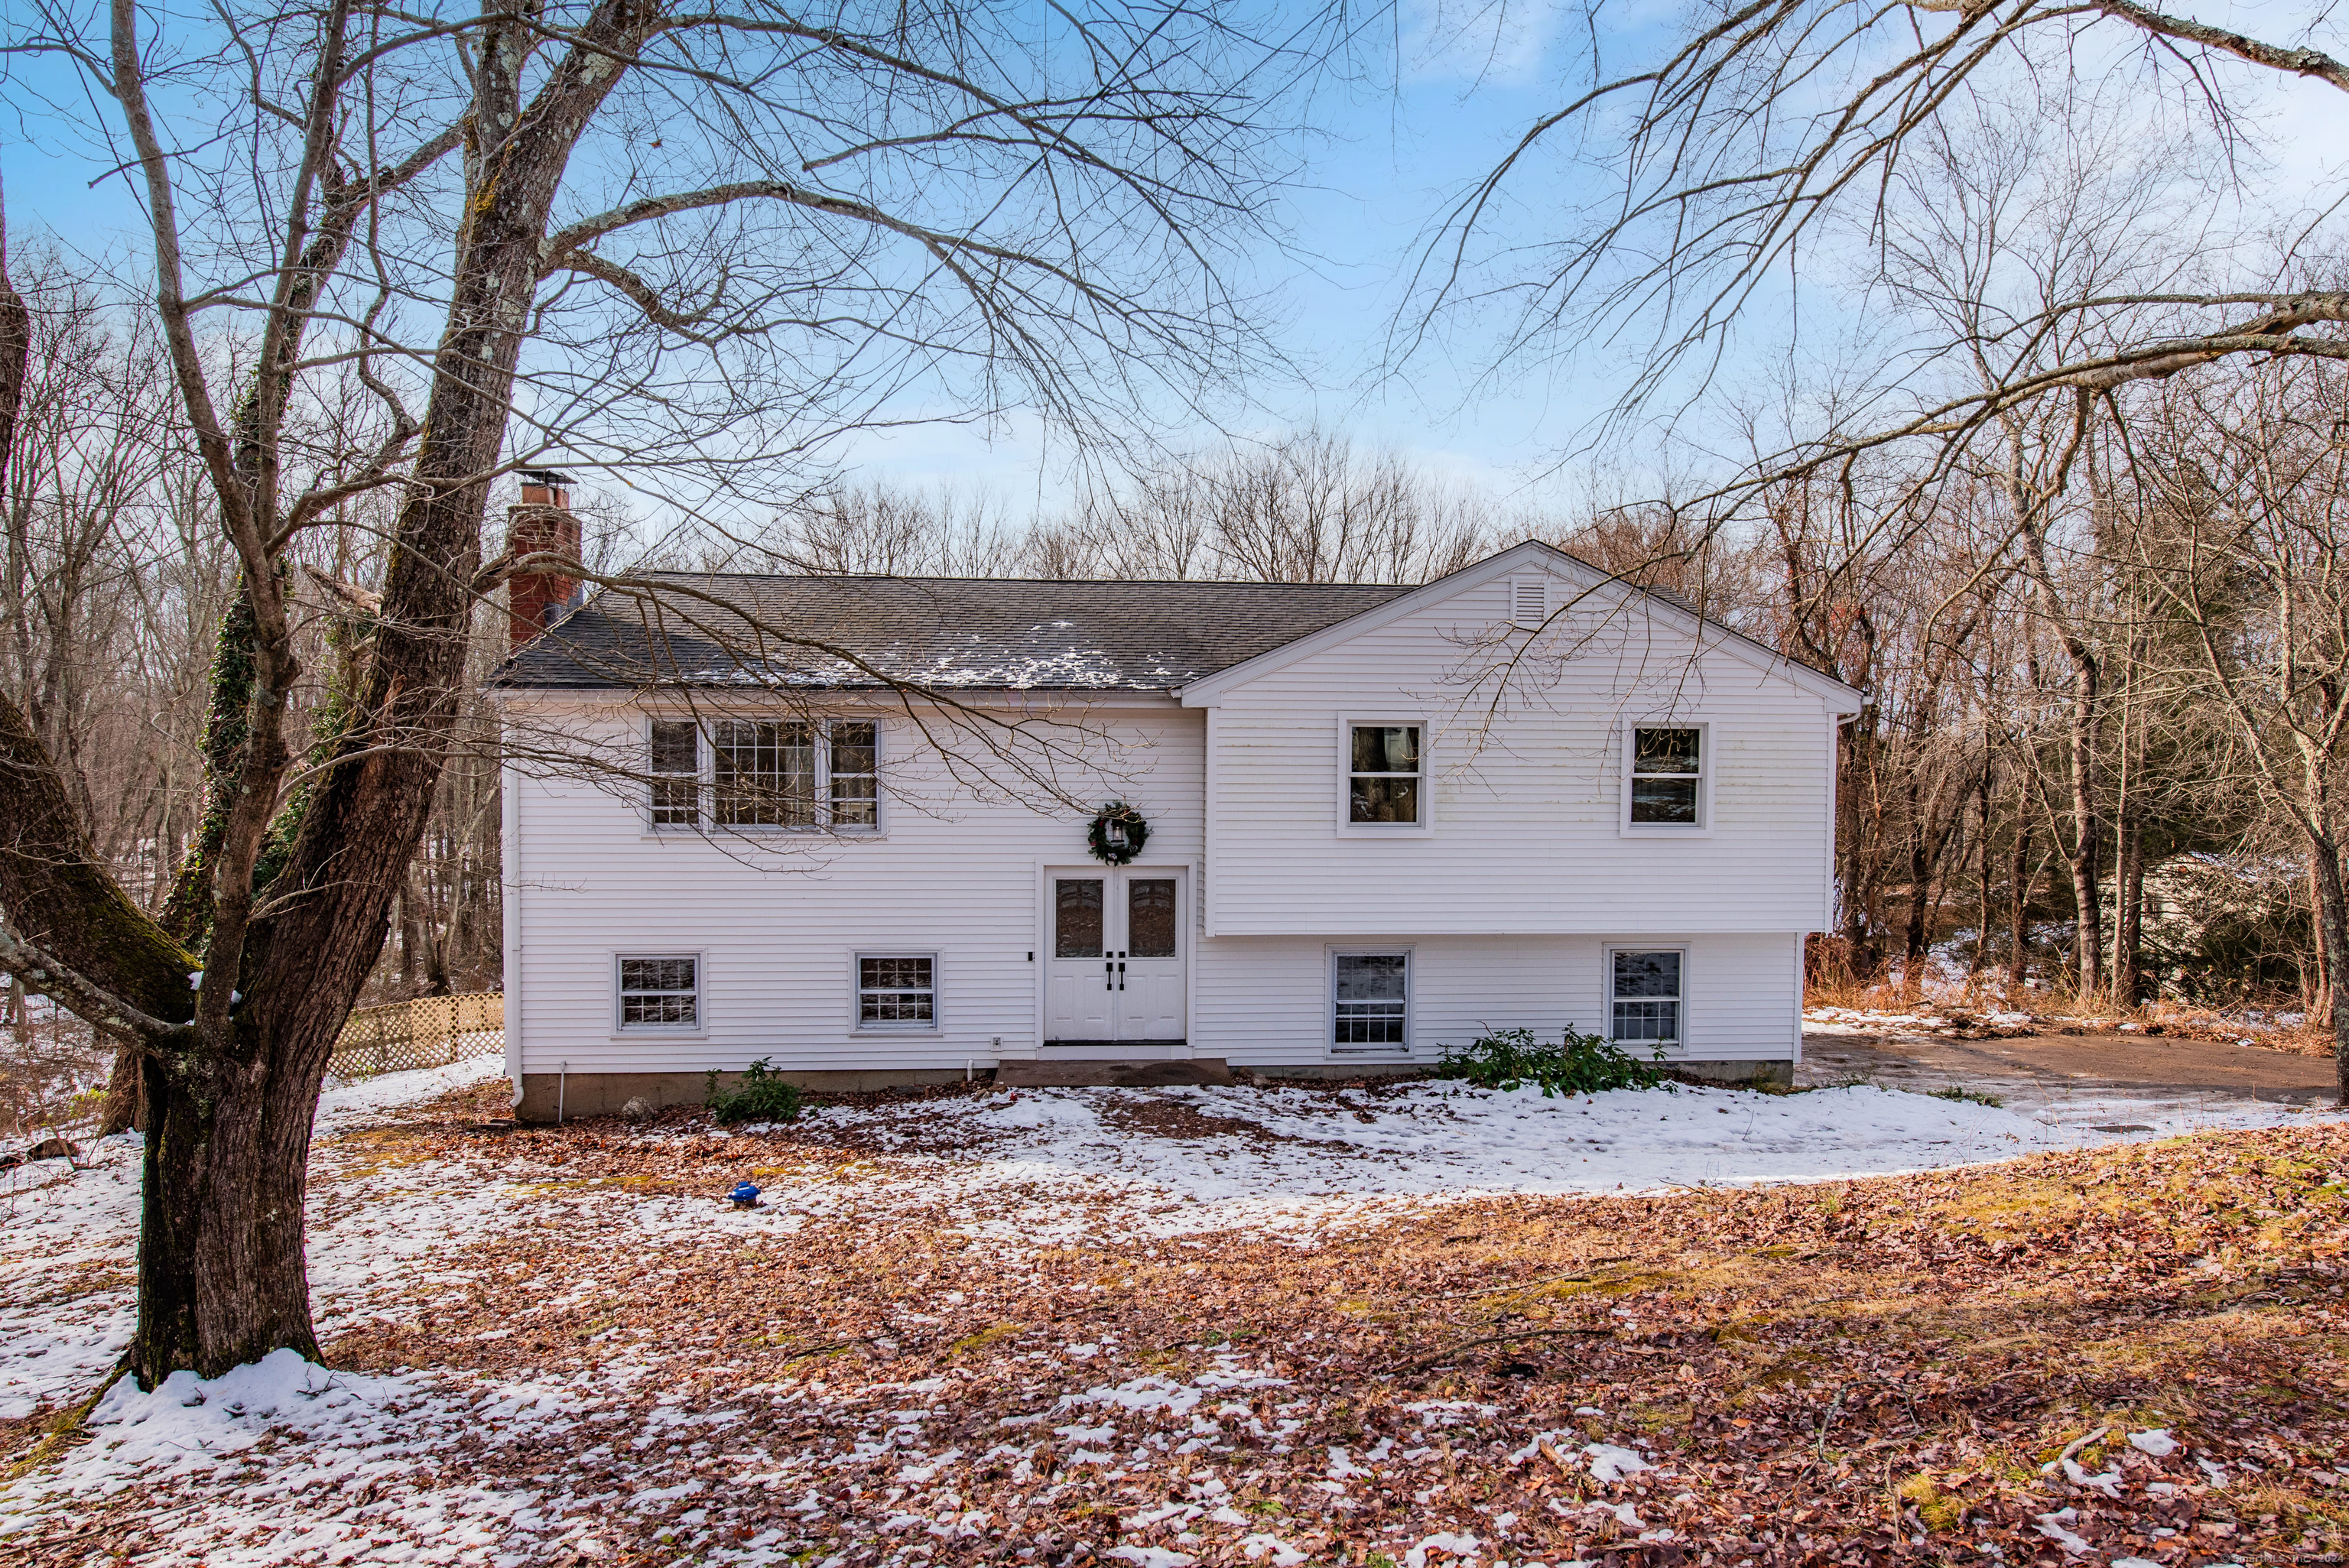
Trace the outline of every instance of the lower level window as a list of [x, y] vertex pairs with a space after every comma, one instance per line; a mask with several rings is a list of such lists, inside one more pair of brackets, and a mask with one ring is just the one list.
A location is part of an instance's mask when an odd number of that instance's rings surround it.
[[622, 1028], [694, 1028], [698, 1026], [698, 961], [695, 956], [623, 956], [618, 959], [619, 1024]]
[[932, 954], [858, 956], [858, 1026], [862, 1028], [931, 1028], [936, 1023], [935, 960]]
[[1409, 954], [1340, 954], [1333, 957], [1333, 1048], [1338, 1050], [1406, 1049]]
[[1612, 1038], [1618, 1043], [1650, 1047], [1678, 1043], [1681, 1038], [1684, 954], [1677, 950], [1647, 951], [1616, 950], [1611, 955]]

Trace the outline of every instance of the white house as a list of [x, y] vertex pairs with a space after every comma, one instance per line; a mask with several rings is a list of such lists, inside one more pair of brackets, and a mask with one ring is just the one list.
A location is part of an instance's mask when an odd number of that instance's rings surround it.
[[[1040, 1082], [1095, 1062], [1160, 1063], [1142, 1082], [1242, 1068], [1298, 1077], [1417, 1069], [1493, 1027], [1598, 1031], [1723, 1078], [1785, 1078], [1799, 1057], [1803, 938], [1830, 921], [1836, 728], [1860, 694], [1657, 595], [1616, 583], [1573, 557], [1528, 542], [1420, 588], [1206, 583], [1061, 582], [673, 574], [651, 596], [595, 595], [517, 649], [495, 685], [512, 750], [504, 781], [506, 1059], [524, 1119], [700, 1099], [706, 1075], [764, 1059], [799, 1082], [850, 1088], [942, 1081], [997, 1069]], [[1107, 863], [1088, 844], [1097, 805], [1117, 799], [1141, 816], [1147, 838], [1129, 863]]]

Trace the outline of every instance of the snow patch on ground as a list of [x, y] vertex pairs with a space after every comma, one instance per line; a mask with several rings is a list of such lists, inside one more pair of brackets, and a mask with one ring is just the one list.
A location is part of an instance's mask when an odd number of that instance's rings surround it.
[[[904, 1107], [821, 1109], [820, 1118], [888, 1138], [894, 1127], [969, 1135], [970, 1150], [899, 1155], [861, 1185], [864, 1201], [895, 1185], [906, 1197], [969, 1206], [960, 1228], [988, 1240], [1051, 1245], [1086, 1237], [1171, 1236], [1236, 1228], [1278, 1231], [1368, 1220], [1416, 1203], [1518, 1193], [1557, 1195], [1836, 1179], [1982, 1162], [2145, 1136], [2098, 1131], [2090, 1122], [2125, 1120], [2157, 1135], [2289, 1123], [2308, 1114], [2282, 1105], [2237, 1101], [2178, 1109], [2107, 1097], [2074, 1102], [2063, 1119], [1864, 1085], [1781, 1096], [1710, 1087], [1546, 1098], [1535, 1087], [1503, 1092], [1437, 1081], [1366, 1092], [1236, 1088], [1019, 1089]], [[773, 1182], [769, 1225], [832, 1212], [845, 1197], [828, 1171], [819, 1181]], [[1169, 1100], [1217, 1122], [1253, 1130], [1195, 1137], [1135, 1130], [1125, 1121]], [[647, 1226], [740, 1222], [706, 1206], [652, 1202], [643, 1211]]]
[[0, 1419], [21, 1419], [63, 1391], [88, 1389], [111, 1367], [129, 1342], [133, 1321], [129, 1295], [141, 1171], [142, 1142], [135, 1134], [96, 1140], [78, 1161], [56, 1160], [27, 1163], [0, 1174], [0, 1230], [7, 1240], [0, 1259]]
[[[946, 1212], [954, 1225], [1015, 1253], [1076, 1236], [1170, 1235], [1239, 1227], [1297, 1237], [1422, 1205], [1495, 1193], [1580, 1193], [1887, 1173], [2118, 1140], [2046, 1117], [1869, 1087], [1775, 1096], [1718, 1088], [1551, 1098], [1433, 1083], [1360, 1092], [1277, 1088], [1027, 1089], [815, 1113], [906, 1151], [771, 1176], [764, 1208], [737, 1212], [719, 1199], [651, 1198], [609, 1188], [549, 1192], [532, 1166], [491, 1178], [463, 1161], [385, 1158], [365, 1126], [386, 1110], [497, 1077], [495, 1057], [336, 1087], [321, 1103], [312, 1214], [312, 1274], [322, 1329], [367, 1315], [378, 1303], [465, 1283], [450, 1256], [494, 1242], [526, 1201], [539, 1222], [662, 1231], [792, 1231], [816, 1214]], [[119, 1382], [94, 1411], [91, 1439], [0, 1492], [0, 1542], [109, 1496], [182, 1483], [220, 1502], [155, 1516], [160, 1558], [224, 1565], [389, 1560], [483, 1563], [555, 1549], [603, 1554], [589, 1523], [550, 1514], [547, 1494], [499, 1491], [444, 1462], [468, 1439], [503, 1447], [605, 1418], [645, 1370], [623, 1352], [576, 1376], [490, 1382], [468, 1373], [375, 1377], [327, 1371], [283, 1352], [210, 1383], [181, 1374], [149, 1395]], [[140, 1144], [130, 1138], [99, 1145], [82, 1169], [57, 1161], [11, 1173], [9, 1252], [0, 1266], [0, 1396], [20, 1410], [62, 1403], [95, 1384], [127, 1334]], [[1248, 1393], [1281, 1386], [1272, 1372], [1225, 1351], [1193, 1377], [1112, 1376], [1016, 1423], [1108, 1440], [1135, 1419], [1184, 1418], [1205, 1437], [1233, 1418], [1261, 1440], [1278, 1443], [1295, 1423], [1249, 1415]], [[2117, 1099], [2110, 1115], [2174, 1132], [2293, 1120], [2284, 1108], [2240, 1102], [2168, 1120]], [[1551, 1432], [1606, 1482], [1653, 1465], [1637, 1450]], [[1437, 1531], [1405, 1550], [1432, 1567], [1494, 1550], [1472, 1535]], [[1376, 1448], [1328, 1451], [1326, 1491], [1396, 1462]], [[1495, 1409], [1438, 1399], [1410, 1407], [1430, 1431]], [[1244, 1555], [1283, 1568], [1304, 1553], [1261, 1531], [1239, 1543]], [[1189, 1552], [1129, 1542], [1134, 1568], [1176, 1568]], [[1227, 1529], [1250, 1522], [1221, 1501], [1221, 1487], [1188, 1504]], [[809, 1455], [761, 1456], [774, 1487], [812, 1463]], [[1063, 1451], [1062, 1465], [1117, 1463], [1111, 1449]], [[907, 1449], [905, 1476], [949, 1459]], [[625, 1435], [641, 1447], [667, 1430], [657, 1418]], [[1622, 1529], [1642, 1529], [1629, 1503], [1609, 1503]], [[2168, 1439], [2152, 1430], [2129, 1439], [2148, 1454]], [[736, 1560], [767, 1561], [768, 1545], [750, 1542]], [[903, 1386], [909, 1400], [936, 1392], [935, 1383]], [[721, 1421], [724, 1410], [669, 1424]]]
[[329, 1083], [322, 1092], [314, 1126], [317, 1136], [327, 1136], [388, 1109], [420, 1103], [454, 1090], [472, 1087], [506, 1076], [502, 1055], [490, 1054], [466, 1058], [444, 1067], [390, 1073], [343, 1082]]
[[471, 1483], [440, 1484], [437, 1458], [487, 1418], [498, 1418], [507, 1441], [533, 1425], [562, 1418], [566, 1403], [517, 1401], [515, 1389], [487, 1388], [468, 1378], [386, 1377], [328, 1370], [284, 1349], [209, 1382], [183, 1371], [145, 1394], [127, 1378], [115, 1382], [89, 1417], [90, 1440], [0, 1493], [0, 1540], [36, 1524], [44, 1511], [176, 1480], [190, 1481], [235, 1501], [221, 1512], [235, 1528], [222, 1533], [220, 1520], [168, 1509], [158, 1520], [164, 1539], [209, 1568], [260, 1568], [289, 1563], [369, 1561], [378, 1549], [399, 1560], [457, 1563], [491, 1563], [529, 1499]]
[[[0, 1223], [8, 1243], [0, 1258], [0, 1419], [19, 1418], [87, 1391], [114, 1365], [129, 1341], [136, 1316], [131, 1298], [144, 1141], [134, 1133], [93, 1141], [78, 1161], [45, 1161], [0, 1172]], [[412, 1167], [362, 1181], [357, 1202], [326, 1184], [313, 1181], [310, 1267], [320, 1330], [326, 1334], [413, 1282], [413, 1271], [478, 1234], [481, 1222], [506, 1201], [498, 1191], [465, 1191], [438, 1168]], [[316, 1121], [322, 1169], [338, 1159], [328, 1140], [392, 1108], [421, 1102], [502, 1076], [502, 1058], [489, 1055], [441, 1068], [390, 1074], [326, 1088]]]

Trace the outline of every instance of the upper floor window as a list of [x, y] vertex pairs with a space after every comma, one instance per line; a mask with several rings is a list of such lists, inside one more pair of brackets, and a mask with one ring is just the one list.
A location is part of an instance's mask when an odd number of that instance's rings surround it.
[[1350, 726], [1349, 792], [1349, 821], [1355, 824], [1419, 825], [1423, 820], [1422, 779], [1423, 765], [1422, 730], [1419, 725], [1354, 724]]
[[1631, 733], [1627, 820], [1630, 827], [1677, 827], [1697, 829], [1704, 827], [1708, 733], [1703, 726], [1636, 727]]
[[650, 820], [655, 827], [698, 825], [701, 807], [699, 727], [693, 720], [652, 720], [650, 729]]
[[725, 719], [704, 725], [693, 720], [653, 719], [649, 730], [649, 820], [655, 828], [784, 829], [871, 829], [877, 826], [877, 728], [872, 721], [756, 720]]

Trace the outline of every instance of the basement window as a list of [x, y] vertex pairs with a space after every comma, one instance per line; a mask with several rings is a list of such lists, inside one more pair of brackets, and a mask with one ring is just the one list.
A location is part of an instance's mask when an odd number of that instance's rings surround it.
[[930, 1030], [936, 1027], [935, 954], [859, 954], [857, 958], [857, 1027], [862, 1030]]
[[617, 956], [618, 1024], [623, 1030], [690, 1030], [699, 1028], [699, 971], [698, 955]]
[[1336, 953], [1331, 957], [1332, 1050], [1339, 1053], [1408, 1051], [1409, 952]]
[[1681, 1043], [1684, 954], [1680, 950], [1613, 950], [1609, 956], [1611, 1014], [1611, 1038], [1619, 1046], [1647, 1051]]

